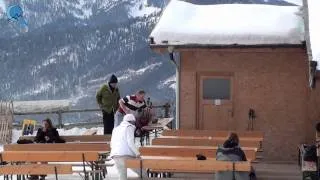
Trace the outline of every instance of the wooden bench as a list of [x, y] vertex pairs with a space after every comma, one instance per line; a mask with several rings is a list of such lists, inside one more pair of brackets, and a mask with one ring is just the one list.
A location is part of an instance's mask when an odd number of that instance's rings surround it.
[[[97, 164], [99, 160], [99, 153], [96, 151], [85, 151], [81, 152], [77, 151], [5, 151], [0, 154], [0, 163], [2, 164], [5, 162], [14, 165], [4, 165], [0, 167], [15, 168], [22, 168], [21, 172], [22, 171], [28, 171], [29, 167], [28, 163], [41, 162], [47, 163], [72, 162], [81, 162], [83, 167], [83, 172], [85, 175], [85, 179], [88, 180], [89, 176], [86, 168], [88, 165], [96, 169], [100, 169]], [[5, 171], [9, 174], [13, 174], [9, 171]], [[101, 174], [95, 176], [101, 177]], [[20, 164], [24, 162], [25, 164]], [[23, 167], [22, 165], [27, 165]], [[94, 176], [92, 172], [92, 176]], [[26, 169], [23, 168], [26, 167]], [[92, 171], [93, 173], [93, 168]]]
[[[226, 142], [224, 141], [228, 138], [224, 137], [213, 137], [209, 136], [211, 137], [205, 136], [162, 136], [162, 138], [172, 138], [183, 139], [187, 139], [204, 140], [208, 139], [210, 140], [214, 140], [220, 142]], [[257, 138], [251, 137], [252, 138], [246, 137], [240, 139], [240, 143], [250, 141], [255, 142], [259, 144], [259, 148], [261, 151], [262, 147], [262, 143], [261, 138]]]
[[38, 143], [40, 144], [10, 144], [4, 145], [4, 151], [90, 151], [105, 152], [109, 152], [110, 150], [110, 145], [107, 143], [64, 143], [46, 144], [42, 144]]
[[[176, 146], [216, 146], [221, 145], [224, 143], [225, 139], [220, 139], [200, 138], [173, 138], [171, 137], [167, 138], [164, 136], [162, 137], [156, 138], [152, 140], [152, 145], [157, 145]], [[259, 141], [243, 140], [244, 141], [240, 141], [241, 148], [242, 147], [247, 147], [258, 148], [259, 152], [261, 150], [260, 147], [260, 143]]]
[[[218, 148], [217, 147], [203, 146], [158, 146], [154, 145], [156, 146], [148, 146], [140, 147], [139, 152], [140, 150], [141, 156], [160, 156], [165, 157], [163, 156], [174, 157], [191, 157], [196, 158], [196, 154], [201, 154], [207, 157], [207, 158], [211, 158], [215, 159], [216, 157], [217, 150]], [[249, 162], [256, 159], [256, 156], [257, 148], [253, 148], [246, 147], [242, 148]]]
[[[74, 136], [59, 136], [67, 142], [107, 142], [111, 141], [111, 135], [78, 135]], [[35, 137], [36, 136], [21, 136], [20, 135], [19, 140], [30, 140], [34, 141]]]
[[10, 165], [0, 166], [0, 174], [7, 174], [14, 175], [12, 174], [19, 175], [30, 175], [49, 174], [71, 174], [73, 173], [72, 169], [72, 165], [64, 164], [23, 164], [21, 165]]
[[234, 132], [238, 134], [240, 141], [251, 141], [249, 140], [255, 141], [259, 141], [260, 143], [260, 149], [262, 149], [262, 144], [264, 137], [263, 133], [259, 131], [238, 131], [240, 132], [234, 131], [223, 131], [205, 130], [164, 130], [162, 134], [162, 136], [169, 136], [188, 137], [196, 137], [201, 138], [199, 137], [206, 138], [225, 139], [227, 138], [230, 132]]
[[251, 170], [251, 163], [246, 161], [247, 162], [238, 162], [218, 161], [209, 159], [207, 160], [198, 160], [187, 158], [175, 158], [173, 157], [169, 159], [168, 157], [161, 158], [143, 157], [142, 155], [141, 159], [128, 159], [126, 162], [127, 168], [140, 169], [140, 174], [142, 177], [142, 169], [150, 169], [157, 172], [172, 172], [195, 173], [211, 173], [219, 171], [250, 172]]
[[2, 158], [1, 156], [2, 161], [11, 162], [84, 162], [94, 162], [99, 160], [99, 156], [98, 152], [94, 151], [86, 151], [82, 152], [74, 151], [5, 151], [1, 153]]

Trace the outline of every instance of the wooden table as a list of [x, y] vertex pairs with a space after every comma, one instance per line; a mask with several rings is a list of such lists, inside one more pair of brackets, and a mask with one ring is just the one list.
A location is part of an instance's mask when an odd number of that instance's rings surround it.
[[155, 131], [155, 135], [157, 138], [157, 132], [158, 130], [169, 129], [167, 126], [173, 119], [174, 118], [163, 118], [159, 119], [157, 123], [153, 123], [151, 122], [146, 126], [142, 127], [142, 129], [148, 131], [152, 131], [154, 130]]
[[163, 130], [166, 129], [168, 130], [169, 128], [166, 126], [174, 119], [172, 118], [160, 118], [157, 123], [153, 123], [151, 122], [146, 126], [142, 127], [142, 130], [144, 130], [148, 133], [144, 134], [141, 134], [140, 139], [141, 146], [143, 146], [143, 142], [144, 138], [146, 140], [146, 144], [150, 145], [150, 133], [148, 132], [154, 132], [156, 138], [158, 136], [158, 132]]

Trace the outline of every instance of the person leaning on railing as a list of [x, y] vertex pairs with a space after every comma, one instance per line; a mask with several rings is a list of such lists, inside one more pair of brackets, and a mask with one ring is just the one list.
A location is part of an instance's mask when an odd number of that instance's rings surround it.
[[146, 92], [144, 90], [140, 90], [135, 93], [135, 94], [130, 96], [126, 96], [119, 100], [119, 108], [116, 113], [115, 116], [115, 122], [114, 127], [116, 127], [120, 125], [122, 121], [124, 116], [127, 114], [133, 114], [136, 118], [139, 114], [139, 112], [140, 112], [147, 107], [145, 100], [145, 96]]

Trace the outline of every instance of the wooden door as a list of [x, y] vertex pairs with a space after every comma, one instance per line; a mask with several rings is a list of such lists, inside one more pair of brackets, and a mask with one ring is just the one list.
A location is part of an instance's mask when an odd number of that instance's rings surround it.
[[198, 129], [219, 130], [231, 130], [235, 128], [232, 122], [233, 112], [233, 105], [232, 101], [233, 101], [232, 95], [233, 95], [232, 90], [233, 86], [232, 84], [233, 80], [233, 76], [230, 74], [224, 75], [212, 73], [199, 74], [198, 79], [198, 112]]

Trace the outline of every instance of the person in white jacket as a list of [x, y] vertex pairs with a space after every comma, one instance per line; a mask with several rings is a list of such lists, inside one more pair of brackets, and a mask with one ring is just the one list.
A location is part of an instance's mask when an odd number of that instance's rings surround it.
[[135, 158], [140, 157], [140, 154], [137, 146], [135, 145], [134, 140], [134, 132], [136, 128], [135, 125], [135, 118], [133, 114], [126, 114], [123, 119], [123, 120], [120, 125], [113, 129], [110, 145], [111, 148], [110, 157], [114, 160], [115, 164], [120, 176], [120, 180], [126, 180], [127, 176], [126, 159], [131, 158]]

